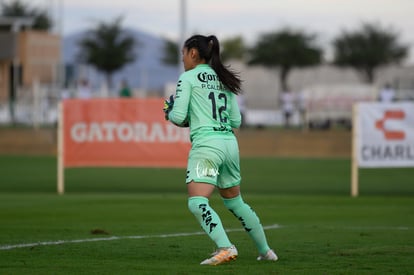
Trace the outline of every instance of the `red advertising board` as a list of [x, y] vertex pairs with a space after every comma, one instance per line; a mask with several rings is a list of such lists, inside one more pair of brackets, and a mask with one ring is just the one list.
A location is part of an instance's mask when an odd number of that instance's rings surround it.
[[189, 150], [190, 150], [189, 132], [188, 128], [179, 128], [165, 120], [162, 110], [163, 104], [163, 98], [153, 98], [149, 99], [71, 99], [63, 101], [62, 136], [63, 167], [101, 166], [126, 167], [136, 166], [147, 167], [185, 167]]

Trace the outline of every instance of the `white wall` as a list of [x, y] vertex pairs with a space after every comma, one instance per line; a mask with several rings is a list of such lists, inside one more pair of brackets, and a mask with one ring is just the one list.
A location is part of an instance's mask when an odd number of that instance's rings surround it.
[[[231, 68], [239, 72], [243, 82], [243, 89], [245, 94], [246, 106], [249, 109], [278, 109], [278, 102], [280, 86], [278, 69], [270, 69], [259, 66], [249, 66], [234, 60], [231, 64]], [[348, 85], [363, 84], [361, 77], [354, 69], [345, 69], [330, 65], [319, 65], [321, 66], [298, 69], [293, 69], [290, 73], [288, 79], [288, 83], [293, 92], [301, 91], [309, 87], [338, 84], [339, 85]], [[382, 68], [377, 71], [376, 81], [373, 85], [379, 90], [388, 82], [396, 86], [397, 90], [399, 89], [404, 90], [404, 94], [410, 94], [411, 89], [414, 97], [414, 66], [408, 67], [389, 66], [391, 67]]]

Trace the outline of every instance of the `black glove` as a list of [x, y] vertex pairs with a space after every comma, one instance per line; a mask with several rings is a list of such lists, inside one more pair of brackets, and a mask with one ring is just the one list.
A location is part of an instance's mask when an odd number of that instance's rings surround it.
[[168, 117], [169, 112], [172, 110], [174, 103], [174, 97], [172, 94], [169, 98], [169, 101], [167, 100], [164, 101], [164, 105], [163, 110], [165, 114], [165, 119], [168, 120], [169, 120]]

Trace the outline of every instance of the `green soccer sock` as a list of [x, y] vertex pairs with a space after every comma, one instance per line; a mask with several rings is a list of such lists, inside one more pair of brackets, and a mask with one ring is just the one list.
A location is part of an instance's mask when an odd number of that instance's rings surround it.
[[203, 229], [208, 235], [216, 244], [218, 248], [226, 247], [230, 247], [232, 245], [224, 229], [220, 218], [216, 212], [209, 206], [209, 202], [207, 198], [198, 196], [188, 198], [188, 209], [192, 212]]
[[223, 198], [224, 204], [234, 215], [239, 220], [254, 242], [260, 254], [265, 254], [270, 249], [268, 245], [266, 237], [262, 226], [258, 217], [254, 211], [249, 205], [245, 203], [240, 195], [234, 198], [228, 199]]

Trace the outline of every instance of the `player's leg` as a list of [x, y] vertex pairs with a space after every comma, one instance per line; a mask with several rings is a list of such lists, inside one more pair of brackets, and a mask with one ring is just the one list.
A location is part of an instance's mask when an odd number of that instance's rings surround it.
[[225, 189], [220, 189], [220, 193], [223, 199], [225, 205], [241, 223], [244, 228], [254, 242], [260, 254], [265, 254], [271, 249], [268, 245], [266, 237], [264, 232], [263, 227], [257, 215], [253, 209], [243, 200], [239, 192], [240, 190], [239, 185], [231, 188]]
[[189, 195], [188, 202], [188, 207], [195, 217], [203, 229], [207, 234], [216, 244], [218, 248], [224, 247], [228, 247], [232, 245], [223, 227], [221, 220], [219, 216], [216, 212], [209, 204], [209, 197], [214, 190], [215, 186], [210, 184], [192, 182], [187, 185]]
[[216, 244], [219, 253], [215, 253], [211, 258], [205, 260], [200, 264], [211, 264], [213, 265], [237, 258], [237, 250], [231, 243], [223, 227], [223, 225], [219, 216], [209, 203], [209, 198], [216, 186], [217, 178], [222, 157], [218, 156], [211, 148], [197, 147], [197, 149], [191, 149], [187, 169], [187, 177], [186, 181], [189, 198], [188, 199], [188, 209], [192, 212], [203, 229], [207, 234]]
[[236, 259], [238, 252], [234, 245], [232, 245], [223, 227], [220, 217], [209, 204], [208, 198], [214, 190], [215, 186], [210, 184], [191, 182], [187, 185], [189, 194], [188, 205], [188, 209], [192, 212], [203, 229], [207, 234], [215, 243], [218, 248], [216, 252], [213, 253], [211, 257], [201, 262], [202, 265], [216, 265]]
[[217, 184], [225, 205], [242, 224], [246, 231], [254, 242], [261, 256], [264, 255], [270, 251], [274, 252], [269, 247], [267, 241], [262, 225], [257, 215], [249, 205], [245, 203], [240, 194], [240, 181], [241, 183], [239, 153], [237, 143], [233, 142], [227, 146], [228, 149], [227, 153], [227, 157], [221, 169]]

